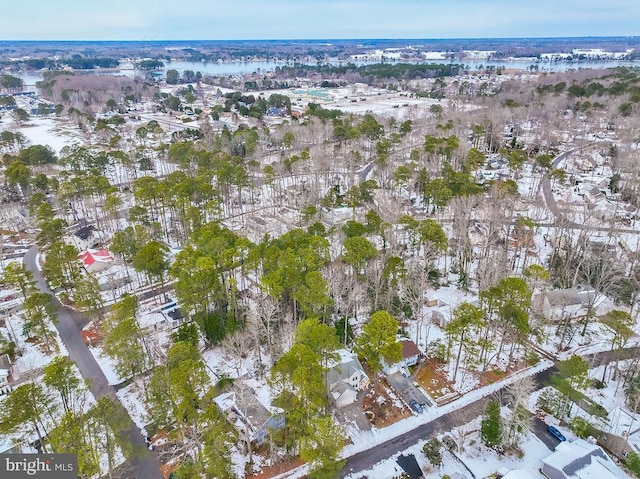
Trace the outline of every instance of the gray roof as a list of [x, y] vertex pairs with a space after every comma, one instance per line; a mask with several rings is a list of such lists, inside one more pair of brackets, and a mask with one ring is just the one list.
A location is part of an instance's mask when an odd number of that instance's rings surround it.
[[267, 421], [271, 415], [267, 408], [259, 402], [253, 389], [241, 382], [235, 382], [231, 391], [235, 393], [235, 405], [245, 418], [251, 422], [252, 426], [259, 427]]
[[599, 479], [612, 478], [625, 478], [625, 474], [607, 455], [598, 445], [581, 439], [577, 439], [572, 442], [562, 442], [556, 448], [554, 453], [542, 459], [543, 463], [558, 472], [562, 471], [563, 476], [569, 478], [595, 478]]
[[551, 306], [564, 306], [586, 304], [595, 299], [595, 291], [590, 286], [579, 285], [577, 287], [571, 288], [548, 291], [545, 295]]
[[348, 379], [356, 372], [362, 372], [364, 375], [364, 369], [356, 357], [346, 362], [338, 364], [328, 370], [327, 377], [327, 381], [331, 389], [333, 390], [332, 385]]
[[592, 458], [596, 457], [600, 457], [606, 461], [610, 460], [604, 453], [602, 449], [598, 448], [581, 457], [579, 457], [563, 467], [563, 471], [569, 476], [573, 475], [573, 474], [591, 464]]

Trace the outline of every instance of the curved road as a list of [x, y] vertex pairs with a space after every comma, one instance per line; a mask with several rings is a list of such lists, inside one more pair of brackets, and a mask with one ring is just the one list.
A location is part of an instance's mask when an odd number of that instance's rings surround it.
[[[107, 395], [120, 404], [114, 388], [110, 385], [99, 365], [82, 339], [80, 332], [86, 320], [82, 314], [64, 306], [53, 296], [53, 301], [57, 309], [57, 321], [55, 325], [64, 344], [68, 350], [70, 359], [75, 362], [83, 378], [88, 380], [90, 390], [96, 400]], [[130, 418], [124, 406], [123, 410], [129, 418], [130, 426], [127, 434], [136, 451], [132, 458], [127, 461], [136, 479], [158, 479], [162, 478], [157, 460], [147, 449], [142, 433]], [[32, 246], [24, 256], [24, 264], [33, 274], [39, 288], [42, 292], [51, 293], [45, 280], [36, 265], [37, 247]]]
[[[546, 205], [555, 218], [554, 226], [576, 229], [586, 229], [594, 231], [599, 231], [621, 233], [630, 233], [637, 234], [639, 231], [632, 229], [618, 228], [611, 226], [601, 226], [580, 224], [568, 219], [558, 207], [552, 191], [549, 175], [547, 172], [543, 177], [542, 189]], [[553, 160], [552, 165], [555, 169], [567, 156], [588, 146], [587, 144], [572, 149], [560, 154]]]

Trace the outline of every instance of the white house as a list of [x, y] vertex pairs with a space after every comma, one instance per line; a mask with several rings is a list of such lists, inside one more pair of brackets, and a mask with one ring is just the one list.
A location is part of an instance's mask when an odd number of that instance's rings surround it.
[[369, 379], [364, 370], [356, 355], [345, 350], [338, 350], [339, 360], [329, 366], [327, 374], [327, 384], [330, 396], [336, 406], [340, 408], [355, 402], [357, 398], [357, 393], [367, 387], [369, 383]]
[[543, 459], [541, 471], [548, 479], [609, 479], [626, 478], [627, 476], [609, 457], [602, 448], [597, 445], [582, 439], [578, 439], [572, 442], [562, 442], [556, 447], [555, 452]]
[[499, 477], [502, 479], [534, 479], [534, 476], [530, 472], [525, 469], [504, 470], [504, 468], [498, 471]]
[[409, 339], [403, 338], [399, 341], [402, 347], [402, 357], [400, 361], [390, 366], [383, 362], [383, 370], [385, 374], [392, 374], [398, 372], [403, 372], [408, 376], [408, 368], [417, 364], [420, 356], [422, 353], [415, 343]]
[[80, 252], [91, 248], [95, 248], [106, 241], [106, 236], [104, 232], [97, 229], [92, 225], [88, 225], [79, 229], [73, 233], [65, 236], [63, 241], [66, 243], [75, 246]]

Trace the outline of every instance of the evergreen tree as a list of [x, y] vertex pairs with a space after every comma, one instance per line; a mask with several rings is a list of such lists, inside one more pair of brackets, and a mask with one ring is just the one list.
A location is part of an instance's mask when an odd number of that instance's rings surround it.
[[365, 359], [375, 378], [375, 386], [377, 391], [378, 379], [379, 374], [383, 367], [383, 362], [389, 365], [397, 363], [402, 358], [402, 347], [397, 338], [397, 334], [399, 326], [398, 321], [385, 311], [377, 311], [371, 315], [370, 321], [362, 327], [362, 333], [356, 340], [354, 351], [361, 357]]
[[499, 401], [493, 400], [487, 404], [481, 424], [481, 438], [485, 445], [492, 447], [498, 446], [501, 444], [502, 434], [502, 428], [500, 412], [500, 406]]

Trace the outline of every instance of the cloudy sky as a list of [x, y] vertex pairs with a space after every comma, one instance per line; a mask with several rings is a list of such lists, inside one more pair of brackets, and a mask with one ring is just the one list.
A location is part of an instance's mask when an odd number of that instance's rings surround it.
[[450, 38], [497, 37], [601, 36], [640, 35], [640, 0], [287, 0], [61, 0], [26, 0], [22, 2], [5, 2], [0, 9], [0, 40], [147, 40], [301, 39], [376, 38]]

